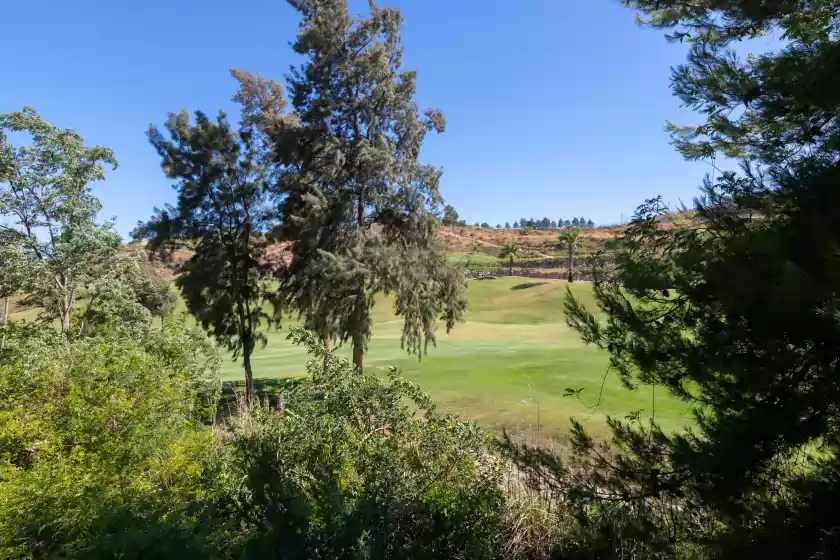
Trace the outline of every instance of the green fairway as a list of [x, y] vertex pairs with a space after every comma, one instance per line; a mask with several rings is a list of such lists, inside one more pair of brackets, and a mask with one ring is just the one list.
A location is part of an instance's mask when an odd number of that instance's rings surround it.
[[[605, 415], [621, 417], [642, 410], [642, 418], [648, 417], [654, 408], [650, 387], [631, 392], [623, 388], [613, 373], [607, 374], [607, 354], [580, 344], [577, 334], [565, 325], [562, 305], [568, 283], [561, 281], [544, 281], [515, 277], [505, 277], [492, 280], [471, 280], [468, 289], [470, 302], [465, 322], [460, 324], [448, 335], [440, 330], [437, 346], [419, 361], [400, 350], [401, 320], [393, 315], [390, 302], [385, 298], [376, 306], [374, 333], [366, 359], [368, 370], [384, 373], [388, 365], [395, 365], [431, 395], [443, 410], [476, 419], [483, 426], [496, 430], [504, 428], [525, 438], [543, 440], [564, 438], [571, 416], [584, 421], [595, 434], [605, 435]], [[268, 332], [268, 346], [256, 351], [253, 361], [256, 378], [296, 377], [304, 373], [307, 357], [304, 351], [286, 340], [287, 330]], [[686, 406], [663, 395], [660, 390], [655, 407], [656, 420], [666, 429], [676, 429], [690, 422]], [[223, 378], [230, 381], [242, 379], [242, 372], [239, 363], [224, 362]], [[571, 284], [573, 292], [594, 308], [590, 284]], [[580, 400], [563, 396], [566, 388], [583, 389]], [[349, 356], [349, 348], [339, 349], [341, 355]], [[539, 431], [536, 425], [539, 408]]]
[[[496, 279], [470, 280], [468, 287], [469, 305], [465, 322], [458, 324], [450, 334], [439, 330], [437, 347], [432, 347], [420, 362], [400, 349], [401, 320], [392, 313], [392, 301], [382, 297], [374, 311], [374, 334], [365, 360], [368, 371], [385, 374], [388, 366], [393, 365], [431, 394], [442, 410], [474, 419], [486, 428], [499, 431], [505, 429], [529, 440], [562, 440], [568, 430], [570, 416], [583, 421], [595, 435], [606, 435], [605, 416], [609, 415], [621, 418], [632, 412], [641, 411], [641, 418], [648, 418], [654, 408], [651, 388], [627, 391], [612, 372], [607, 372], [607, 353], [582, 345], [577, 334], [566, 326], [562, 305], [568, 284], [564, 281], [504, 276]], [[256, 377], [263, 379], [290, 378], [304, 375], [307, 353], [287, 340], [289, 321], [281, 329], [267, 332], [268, 345], [257, 349], [252, 359]], [[666, 396], [660, 391], [655, 404], [655, 418], [666, 430], [675, 430], [691, 422], [686, 405]], [[223, 381], [240, 381], [243, 375], [240, 363], [225, 359], [222, 369]], [[590, 283], [571, 283], [571, 290], [591, 308], [595, 308]], [[34, 320], [39, 310], [31, 309], [11, 315], [13, 320]], [[564, 396], [566, 388], [583, 389], [579, 398]], [[349, 346], [337, 349], [340, 354], [349, 358]]]

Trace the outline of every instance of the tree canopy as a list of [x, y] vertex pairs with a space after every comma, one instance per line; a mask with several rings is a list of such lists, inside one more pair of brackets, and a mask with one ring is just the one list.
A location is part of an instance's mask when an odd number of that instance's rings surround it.
[[[669, 39], [690, 43], [687, 62], [673, 70], [674, 93], [705, 117], [697, 127], [668, 126], [677, 149], [688, 159], [713, 159], [718, 153], [743, 159], [740, 172], [718, 172], [707, 178], [695, 203], [693, 222], [672, 227], [660, 219], [667, 209], [657, 197], [640, 206], [618, 246], [615, 270], [595, 283], [596, 303], [607, 319], [601, 322], [570, 294], [565, 305], [569, 323], [585, 340], [609, 352], [611, 367], [628, 387], [664, 389], [694, 405], [696, 429], [667, 435], [653, 422], [611, 420], [614, 447], [598, 447], [578, 423], [575, 432], [578, 471], [539, 454], [520, 454], [521, 463], [549, 471], [584, 503], [620, 503], [638, 522], [672, 531], [640, 533], [640, 540], [651, 554], [697, 544], [716, 557], [826, 557], [836, 555], [840, 545], [835, 529], [840, 521], [830, 504], [840, 493], [836, 376], [838, 339], [837, 263], [840, 132], [838, 125], [838, 2], [631, 0], [625, 3], [639, 10], [644, 24], [670, 29]], [[776, 52], [741, 57], [731, 43], [754, 38], [776, 31], [786, 39]], [[694, 511], [677, 526], [668, 522], [669, 514]]]
[[466, 304], [463, 275], [450, 265], [436, 244], [442, 198], [439, 191], [441, 170], [417, 161], [422, 143], [429, 132], [444, 132], [445, 121], [441, 111], [427, 110], [422, 116], [414, 100], [416, 72], [402, 70], [401, 12], [371, 5], [371, 14], [354, 20], [345, 1], [315, 0], [291, 3], [301, 15], [300, 31], [293, 48], [305, 61], [288, 75], [292, 114], [281, 116], [277, 106], [265, 106], [268, 84], [242, 72], [239, 98], [254, 109], [254, 120], [273, 148], [275, 161], [283, 166], [275, 191], [280, 200], [281, 224], [276, 230], [279, 239], [292, 242], [292, 260], [281, 273], [279, 294], [288, 308], [296, 311], [326, 340], [351, 341], [356, 368], [362, 370], [364, 353], [371, 334], [371, 313], [377, 293], [395, 293], [395, 310], [403, 319], [402, 346], [419, 357], [429, 343], [434, 343], [438, 319], [449, 329], [460, 319]]
[[246, 399], [250, 402], [254, 396], [251, 356], [257, 344], [267, 340], [261, 329], [275, 318], [264, 310], [264, 305], [271, 297], [268, 284], [274, 267], [266, 255], [266, 233], [271, 224], [272, 213], [268, 204], [268, 189], [274, 179], [261, 136], [243, 117], [244, 125], [238, 131], [232, 127], [222, 112], [214, 122], [202, 112], [196, 112], [194, 125], [186, 112], [171, 115], [165, 124], [170, 140], [152, 126], [147, 134], [162, 160], [162, 166], [168, 177], [177, 180], [178, 205], [161, 210], [147, 223], [139, 224], [134, 237], [149, 239], [148, 248], [165, 256], [174, 249], [190, 243], [193, 253], [176, 280], [188, 309], [216, 340], [224, 344], [237, 356], [241, 354], [246, 378]]

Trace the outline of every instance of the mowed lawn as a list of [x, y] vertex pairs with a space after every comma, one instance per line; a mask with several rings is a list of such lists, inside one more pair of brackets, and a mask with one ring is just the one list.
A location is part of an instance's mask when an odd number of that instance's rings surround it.
[[[464, 322], [457, 325], [449, 335], [440, 329], [436, 348], [431, 346], [421, 361], [400, 349], [401, 319], [393, 315], [391, 300], [382, 297], [374, 311], [374, 335], [365, 359], [368, 371], [385, 375], [389, 365], [397, 366], [408, 379], [416, 382], [435, 399], [441, 410], [474, 419], [485, 428], [496, 431], [504, 429], [523, 439], [544, 443], [554, 440], [561, 442], [567, 435], [571, 416], [578, 419], [596, 436], [608, 436], [605, 421], [607, 415], [622, 418], [637, 410], [644, 421], [655, 411], [655, 419], [665, 430], [676, 430], [692, 422], [687, 405], [658, 391], [655, 401], [650, 386], [628, 392], [613, 373], [608, 371], [607, 353], [582, 345], [577, 334], [566, 326], [562, 304], [568, 287], [594, 310], [591, 284], [504, 276], [496, 279], [470, 280], [468, 286], [469, 307]], [[291, 378], [304, 376], [307, 353], [287, 340], [288, 322], [279, 330], [268, 331], [268, 346], [256, 350], [253, 360], [255, 376], [264, 379]], [[243, 377], [241, 363], [224, 360], [221, 374], [224, 381], [240, 381]], [[33, 309], [11, 315], [13, 320], [34, 320], [39, 310]], [[564, 395], [567, 388], [583, 390], [578, 398]], [[349, 345], [337, 350], [342, 356], [350, 357]]]
[[[470, 280], [468, 288], [469, 306], [465, 322], [458, 324], [449, 335], [440, 329], [437, 342], [420, 361], [400, 349], [401, 320], [393, 315], [391, 302], [385, 297], [376, 305], [374, 333], [366, 358], [366, 369], [385, 375], [388, 365], [393, 365], [431, 394], [442, 410], [474, 419], [482, 426], [495, 431], [506, 429], [524, 439], [563, 440], [568, 431], [570, 416], [580, 420], [596, 435], [606, 435], [605, 415], [622, 417], [639, 410], [644, 420], [655, 410], [655, 420], [668, 430], [678, 429], [692, 422], [686, 405], [657, 391], [655, 406], [650, 386], [629, 392], [622, 386], [614, 372], [607, 372], [608, 360], [605, 353], [581, 343], [576, 333], [565, 325], [563, 302], [568, 284], [563, 281], [539, 281], [518, 277], [504, 277], [490, 280]], [[257, 378], [297, 377], [305, 374], [306, 353], [286, 339], [286, 328], [268, 333], [268, 346], [257, 350], [252, 360]], [[222, 373], [224, 381], [240, 380], [243, 374], [239, 363], [225, 361]], [[571, 284], [572, 291], [595, 308], [589, 283]], [[567, 388], [583, 389], [579, 398], [563, 396]], [[338, 349], [342, 355], [349, 357], [349, 347]]]

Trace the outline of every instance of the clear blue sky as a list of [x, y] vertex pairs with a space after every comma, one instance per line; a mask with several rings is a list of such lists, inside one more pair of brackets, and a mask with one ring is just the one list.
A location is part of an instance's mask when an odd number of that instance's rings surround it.
[[[427, 140], [422, 159], [444, 167], [443, 194], [469, 222], [511, 223], [521, 217], [590, 217], [598, 223], [617, 223], [647, 197], [662, 194], [669, 202], [690, 201], [709, 165], [684, 162], [669, 144], [662, 127], [667, 119], [682, 123], [697, 122], [669, 91], [669, 68], [683, 61], [684, 48], [666, 43], [660, 32], [635, 26], [633, 13], [614, 0], [379, 0], [380, 4], [402, 8], [405, 19], [405, 64], [419, 72], [418, 103], [444, 110], [448, 124], [447, 133]], [[122, 166], [94, 188], [104, 203], [103, 217], [118, 216], [118, 229], [125, 234], [153, 208], [173, 199], [173, 192], [144, 133], [150, 123], [161, 124], [170, 110], [236, 111], [229, 100], [236, 86], [227, 69], [244, 68], [280, 80], [295, 59], [288, 45], [297, 30], [297, 14], [282, 0], [145, 0], [139, 3], [98, 0], [27, 0], [5, 4], [0, 47], [4, 60], [0, 90], [0, 113], [31, 105], [56, 125], [77, 129], [88, 141], [113, 147]], [[366, 10], [367, 0], [350, 0], [354, 12]]]

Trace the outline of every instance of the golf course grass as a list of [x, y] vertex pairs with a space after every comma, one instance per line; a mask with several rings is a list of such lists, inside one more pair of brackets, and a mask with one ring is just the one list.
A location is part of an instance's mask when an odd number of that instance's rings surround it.
[[[629, 391], [622, 386], [614, 372], [609, 372], [606, 352], [582, 344], [577, 334], [566, 326], [563, 305], [567, 287], [591, 308], [595, 309], [591, 284], [504, 276], [495, 279], [469, 280], [467, 293], [470, 303], [464, 320], [448, 334], [440, 329], [436, 347], [431, 346], [421, 361], [400, 349], [402, 320], [392, 313], [392, 301], [383, 297], [374, 309], [374, 328], [365, 363], [368, 372], [385, 374], [391, 364], [400, 369], [405, 377], [417, 383], [434, 398], [441, 410], [475, 420], [481, 426], [494, 431], [504, 430], [524, 440], [546, 444], [563, 441], [567, 434], [571, 416], [582, 421], [595, 437], [608, 436], [605, 420], [607, 415], [622, 418], [637, 410], [643, 422], [655, 410], [655, 420], [666, 430], [676, 430], [691, 423], [690, 411], [685, 404], [659, 391], [655, 398], [650, 386]], [[276, 386], [278, 381], [304, 376], [307, 353], [287, 340], [289, 321], [281, 329], [268, 331], [266, 347], [257, 349], [252, 360], [258, 387]], [[241, 363], [224, 359], [221, 374], [224, 382], [240, 382], [243, 378]], [[39, 313], [36, 308], [12, 314], [12, 320], [33, 321]], [[350, 358], [349, 344], [337, 349], [338, 354]], [[565, 396], [566, 388], [583, 389], [578, 396]]]
[[[366, 358], [366, 369], [384, 374], [390, 364], [399, 367], [408, 379], [416, 382], [435, 399], [441, 410], [474, 419], [485, 428], [497, 431], [504, 430], [530, 441], [562, 441], [568, 432], [570, 417], [581, 420], [595, 436], [607, 436], [605, 420], [607, 415], [623, 418], [631, 412], [640, 411], [642, 419], [648, 418], [654, 409], [653, 393], [650, 387], [627, 391], [613, 373], [607, 371], [608, 359], [605, 353], [581, 343], [577, 334], [566, 326], [562, 308], [567, 286], [594, 310], [591, 285], [583, 283], [569, 285], [563, 281], [539, 281], [518, 277], [503, 277], [495, 279], [469, 281], [469, 306], [465, 320], [448, 335], [441, 329], [437, 343], [421, 360], [405, 354], [400, 348], [401, 319], [393, 315], [391, 302], [385, 297], [374, 310], [374, 333]], [[305, 374], [306, 353], [287, 340], [287, 329], [269, 332], [267, 346], [256, 351], [252, 360], [256, 377], [264, 379], [297, 377]], [[678, 429], [692, 422], [686, 405], [659, 392], [655, 402], [655, 419], [666, 430]], [[221, 375], [225, 381], [239, 381], [243, 374], [239, 363], [225, 361]], [[580, 398], [563, 396], [567, 388], [581, 389]], [[341, 355], [349, 357], [349, 347], [337, 350]]]

